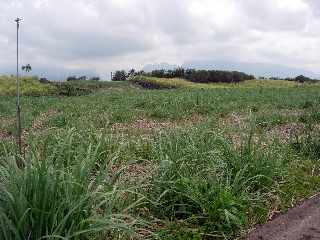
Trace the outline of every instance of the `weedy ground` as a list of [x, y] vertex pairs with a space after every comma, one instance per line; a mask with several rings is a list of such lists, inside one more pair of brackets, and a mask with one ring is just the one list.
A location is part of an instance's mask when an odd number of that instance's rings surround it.
[[[320, 88], [319, 84], [301, 85], [295, 83], [251, 81], [236, 85], [206, 84], [167, 90], [146, 90], [129, 83], [106, 83], [98, 87], [89, 86], [91, 93], [82, 91], [74, 96], [54, 94], [42, 96], [22, 96], [23, 137], [25, 169], [19, 169], [14, 165], [18, 158], [14, 142], [15, 128], [15, 99], [11, 96], [0, 95], [0, 238], [5, 239], [232, 239], [238, 238], [257, 223], [262, 223], [318, 192], [320, 187]], [[89, 87], [77, 83], [76, 89]]]

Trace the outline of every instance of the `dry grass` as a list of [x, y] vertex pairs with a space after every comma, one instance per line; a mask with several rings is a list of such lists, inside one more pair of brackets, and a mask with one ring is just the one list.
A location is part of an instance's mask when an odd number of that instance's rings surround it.
[[266, 134], [268, 139], [277, 139], [281, 142], [283, 143], [287, 143], [296, 136], [298, 136], [302, 134], [304, 132], [305, 128], [304, 124], [302, 123], [287, 123], [289, 124], [284, 124], [276, 126], [268, 130]]
[[42, 113], [37, 117], [33, 120], [32, 127], [32, 131], [40, 131], [44, 129], [46, 122], [51, 118], [58, 115], [59, 113], [59, 112], [53, 109], [49, 109], [47, 112], [43, 113]]
[[[29, 77], [25, 76], [20, 78], [21, 90], [21, 94], [24, 95], [46, 95], [54, 92], [57, 89], [53, 86], [48, 84], [44, 84], [40, 83], [38, 79], [35, 77]], [[14, 95], [16, 91], [16, 81], [15, 77], [9, 76], [0, 76], [0, 95]]]
[[150, 178], [151, 178], [155, 169], [155, 164], [148, 161], [142, 161], [140, 162], [130, 163], [126, 165], [120, 164], [118, 164], [112, 167], [110, 172], [112, 175], [118, 172], [121, 172], [118, 182], [122, 184], [135, 184], [143, 182], [145, 182]]
[[151, 119], [139, 119], [134, 121], [130, 123], [116, 123], [112, 125], [111, 130], [114, 132], [122, 132], [137, 131], [144, 134], [162, 130], [171, 129], [177, 129], [175, 128], [190, 126], [198, 124], [205, 120], [205, 118], [196, 114], [188, 119], [175, 121], [159, 121]]

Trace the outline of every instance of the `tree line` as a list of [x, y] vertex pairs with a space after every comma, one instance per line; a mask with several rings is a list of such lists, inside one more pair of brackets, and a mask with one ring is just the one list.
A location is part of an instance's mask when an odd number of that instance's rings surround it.
[[100, 77], [93, 77], [89, 78], [86, 76], [78, 76], [80, 77], [74, 76], [70, 76], [68, 77], [67, 77], [66, 81], [84, 81], [88, 80], [93, 81], [99, 81], [100, 79]]
[[267, 78], [265, 77], [259, 77], [260, 80], [270, 79], [271, 80], [277, 80], [292, 81], [300, 83], [316, 83], [320, 80], [310, 78], [303, 75], [300, 75], [294, 78], [286, 77], [288, 78], [274, 77]]
[[[154, 70], [150, 72], [138, 71], [132, 69], [129, 71], [122, 70], [112, 73], [111, 81], [125, 81], [131, 78], [139, 75], [140, 76], [172, 79], [175, 78], [180, 78], [185, 79], [192, 82], [199, 83], [238, 83], [247, 80], [252, 80], [256, 78], [252, 75], [250, 75], [243, 72], [235, 71], [209, 70], [198, 70], [192, 69], [176, 68], [178, 69], [170, 70], [161, 69], [159, 70]], [[305, 76], [301, 75], [294, 78], [285, 78], [273, 77], [267, 78], [263, 77], [259, 77], [259, 79], [282, 80], [300, 82], [298, 83], [311, 82], [309, 83], [316, 82], [319, 80], [309, 78]], [[82, 81], [89, 80], [94, 81], [98, 81], [101, 79], [98, 77], [93, 77], [89, 78], [86, 76], [68, 76], [66, 81]]]
[[132, 76], [141, 75], [149, 77], [166, 78], [170, 79], [175, 78], [180, 78], [199, 83], [215, 83], [219, 82], [232, 83], [237, 83], [246, 80], [256, 79], [253, 75], [249, 75], [245, 73], [236, 71], [231, 71], [209, 70], [200, 70], [190, 69], [178, 68], [173, 70], [165, 70], [163, 69], [159, 70], [155, 70], [147, 73], [143, 71], [137, 72], [133, 69], [127, 73], [124, 71], [116, 71], [112, 79], [114, 81], [124, 81]]

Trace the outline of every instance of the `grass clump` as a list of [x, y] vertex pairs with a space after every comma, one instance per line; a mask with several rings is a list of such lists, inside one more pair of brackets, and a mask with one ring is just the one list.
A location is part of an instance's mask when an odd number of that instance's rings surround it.
[[156, 204], [153, 207], [153, 211], [156, 216], [173, 221], [179, 219], [191, 225], [202, 226], [196, 230], [203, 235], [212, 236], [234, 236], [239, 230], [253, 222], [261, 222], [267, 216], [269, 203], [272, 199], [272, 192], [278, 191], [277, 178], [284, 175], [285, 162], [275, 154], [258, 151], [258, 147], [253, 144], [251, 139], [239, 149], [235, 149], [229, 142], [217, 134], [207, 130], [198, 132], [191, 131], [176, 135], [169, 135], [160, 139], [157, 143], [154, 158], [160, 162], [160, 166], [153, 179], [149, 194]]
[[[46, 141], [30, 146], [30, 151], [26, 156], [24, 169], [16, 168], [13, 153], [7, 149], [2, 151], [6, 153], [1, 155], [0, 170], [0, 239], [12, 240], [37, 239], [121, 239], [134, 235], [136, 229], [140, 226], [138, 220], [130, 216], [131, 209], [143, 199], [130, 199], [129, 189], [119, 189], [115, 183], [118, 173], [107, 174], [107, 170], [117, 158], [114, 154], [103, 150], [110, 141], [106, 141], [100, 136], [93, 136], [99, 141], [95, 145], [85, 142], [77, 132], [72, 130], [66, 133], [62, 133], [55, 137], [48, 138]], [[103, 161], [100, 156], [104, 156]]]
[[316, 160], [320, 160], [320, 137], [319, 132], [315, 131], [315, 133], [314, 134], [314, 130], [311, 126], [311, 128], [307, 129], [304, 135], [300, 136], [296, 136], [295, 140], [291, 141], [291, 146], [295, 152], [309, 159]]

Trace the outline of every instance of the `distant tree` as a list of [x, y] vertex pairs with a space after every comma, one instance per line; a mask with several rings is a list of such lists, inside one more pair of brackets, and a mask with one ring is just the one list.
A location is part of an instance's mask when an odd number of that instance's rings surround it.
[[185, 77], [187, 80], [191, 80], [193, 76], [196, 72], [196, 70], [194, 69], [188, 69], [186, 70], [185, 71]]
[[173, 73], [175, 78], [184, 78], [185, 76], [185, 69], [180, 67], [176, 69], [173, 71]]
[[100, 77], [91, 77], [90, 80], [93, 81], [100, 81]]
[[49, 80], [48, 79], [43, 77], [44, 78], [40, 78], [39, 81], [40, 83], [44, 83], [45, 84], [49, 83]]
[[303, 83], [307, 81], [311, 81], [311, 79], [302, 75], [301, 75], [297, 77], [296, 76], [295, 81], [296, 81], [300, 83]]
[[165, 78], [166, 73], [164, 69], [160, 69], [162, 70], [154, 70], [151, 72], [151, 76], [154, 77], [161, 78]]
[[22, 66], [22, 70], [26, 72], [27, 73], [33, 70], [32, 69], [32, 68], [30, 64], [26, 64], [28, 65]]
[[81, 76], [76, 80], [85, 81], [87, 80], [87, 76]]
[[75, 76], [69, 76], [69, 78], [68, 76], [66, 80], [69, 81], [76, 81], [79, 79]]
[[218, 82], [233, 83], [237, 83], [242, 81], [255, 79], [254, 75], [249, 75], [242, 72], [234, 71], [228, 71], [206, 70], [202, 70], [188, 69], [178, 68], [174, 70], [163, 70], [165, 69], [158, 70], [154, 70], [150, 73], [146, 73], [145, 75], [148, 76], [162, 78], [183, 78], [193, 82], [204, 83], [213, 83]]
[[143, 75], [143, 76], [148, 74], [144, 71], [142, 70], [138, 72], [137, 71], [136, 75]]
[[113, 74], [112, 81], [126, 81], [127, 77], [127, 75], [125, 71], [123, 70], [119, 71], [117, 71]]
[[136, 71], [134, 70], [136, 69], [132, 69], [127, 73], [130, 75], [134, 75]]
[[136, 76], [137, 74], [135, 70], [136, 69], [131, 69], [127, 74], [126, 78], [128, 79], [128, 78]]

